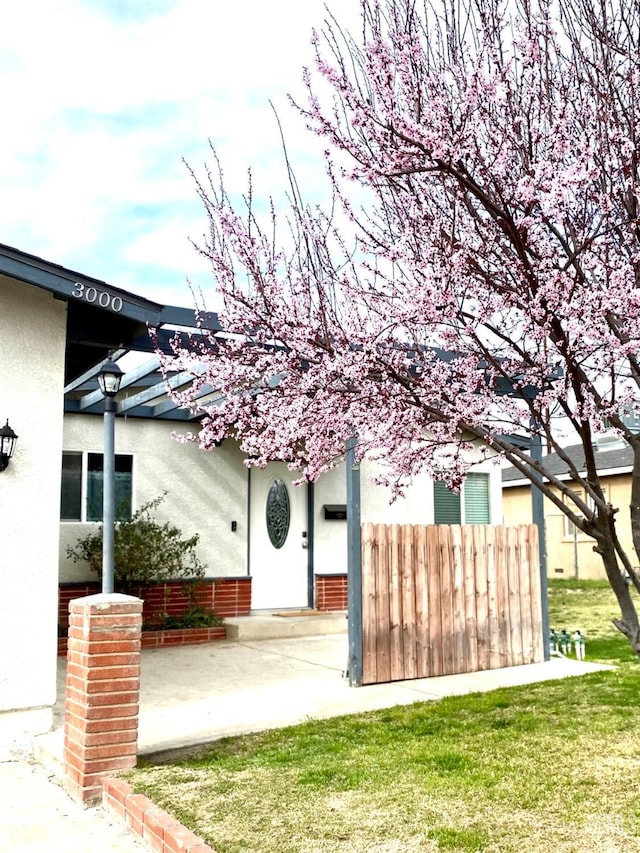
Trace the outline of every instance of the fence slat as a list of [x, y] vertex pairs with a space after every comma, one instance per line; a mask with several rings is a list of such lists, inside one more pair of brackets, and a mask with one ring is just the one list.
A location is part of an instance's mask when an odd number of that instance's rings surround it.
[[465, 578], [462, 548], [462, 528], [456, 525], [451, 527], [451, 554], [453, 585], [453, 625], [452, 623], [454, 658], [454, 672], [467, 672], [465, 632], [466, 628], [465, 615]]
[[489, 668], [490, 654], [490, 639], [488, 609], [487, 566], [483, 533], [484, 527], [475, 524], [472, 528], [473, 548], [476, 583], [476, 606], [478, 657], [478, 668], [483, 670]]
[[488, 525], [485, 531], [487, 578], [488, 621], [489, 641], [489, 669], [501, 668], [499, 611], [498, 596], [498, 589], [500, 582], [500, 578], [497, 573], [496, 558], [496, 528]]
[[376, 606], [376, 619], [375, 634], [376, 638], [377, 672], [378, 683], [384, 683], [391, 680], [390, 650], [390, 605], [389, 586], [390, 582], [389, 573], [389, 545], [385, 525], [375, 525], [375, 534], [378, 541], [378, 556], [376, 586], [377, 593]]
[[495, 527], [495, 562], [497, 576], [500, 580], [497, 590], [497, 603], [499, 627], [499, 643], [500, 667], [506, 667], [510, 665], [511, 659], [511, 636], [510, 627], [509, 588], [507, 535], [505, 527]]
[[519, 555], [520, 559], [518, 564], [519, 572], [520, 610], [520, 623], [522, 647], [522, 663], [532, 663], [534, 659], [533, 650], [533, 632], [531, 618], [530, 572], [528, 538], [528, 528], [523, 525], [517, 529]]
[[451, 526], [444, 524], [441, 528], [439, 546], [439, 562], [441, 574], [441, 609], [442, 629], [441, 636], [443, 663], [443, 674], [455, 674], [455, 654], [453, 632], [453, 583]]
[[434, 676], [443, 675], [442, 622], [440, 604], [441, 594], [440, 587], [441, 573], [439, 559], [439, 527], [429, 525], [426, 529], [428, 564], [427, 563], [428, 602], [429, 652], [431, 668], [430, 675]]
[[417, 677], [416, 621], [415, 583], [414, 532], [412, 525], [403, 525], [400, 529], [400, 558], [401, 562], [400, 571], [402, 587], [402, 638], [404, 679], [412, 679]]
[[507, 527], [507, 568], [509, 587], [509, 623], [511, 656], [508, 666], [520, 665], [523, 663], [522, 642], [520, 619], [520, 596], [519, 567], [520, 553], [518, 537], [518, 529], [514, 527]]
[[465, 595], [465, 629], [466, 635], [465, 640], [467, 652], [466, 657], [469, 672], [478, 671], [477, 629], [476, 606], [476, 582], [473, 558], [473, 543], [472, 528], [464, 525], [461, 529], [463, 548]]
[[427, 575], [428, 565], [426, 527], [417, 525], [413, 527], [414, 545], [414, 568], [416, 623], [416, 677], [427, 677], [430, 673], [429, 642], [429, 591]]
[[400, 539], [400, 525], [395, 524], [390, 526], [390, 562], [389, 585], [390, 609], [390, 654], [391, 680], [399, 680], [404, 679], [402, 621], [402, 577], [400, 567], [401, 558]]
[[544, 660], [541, 592], [541, 582], [539, 566], [539, 552], [538, 529], [537, 525], [532, 524], [527, 527], [527, 545], [529, 553], [528, 561], [530, 568], [530, 599], [532, 634], [532, 662], [540, 662]]
[[377, 663], [376, 634], [376, 604], [377, 592], [376, 583], [378, 575], [379, 541], [376, 537], [374, 525], [365, 522], [362, 526], [362, 624], [363, 638], [362, 647], [363, 653], [362, 684], [374, 684], [378, 682]]

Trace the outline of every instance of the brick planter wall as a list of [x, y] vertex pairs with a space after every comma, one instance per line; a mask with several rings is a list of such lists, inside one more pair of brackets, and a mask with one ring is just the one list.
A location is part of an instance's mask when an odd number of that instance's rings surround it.
[[[197, 602], [203, 607], [212, 611], [220, 617], [249, 615], [251, 607], [251, 577], [245, 576], [234, 578], [205, 579], [198, 591]], [[143, 624], [151, 624], [165, 613], [178, 617], [184, 613], [190, 605], [189, 597], [183, 593], [184, 581], [169, 581], [163, 584], [150, 585], [136, 589], [134, 594], [143, 599]], [[199, 643], [226, 638], [226, 630], [218, 628], [205, 629], [177, 629], [143, 632], [143, 647]], [[78, 598], [99, 593], [100, 585], [94, 582], [62, 583], [59, 588], [59, 624], [63, 630], [69, 625], [69, 603]], [[67, 651], [67, 637], [59, 637], [58, 642], [58, 655], [65, 655]], [[208, 637], [197, 635], [196, 631], [211, 631]]]
[[64, 758], [65, 786], [71, 796], [84, 806], [98, 802], [102, 793], [102, 779], [118, 770], [135, 767], [136, 763], [139, 702], [142, 601], [130, 596], [114, 594], [88, 596], [71, 602], [65, 695]]
[[[167, 646], [200, 644], [222, 640], [226, 640], [227, 630], [224, 625], [207, 628], [189, 628], [167, 629], [152, 631], [143, 631], [141, 637], [142, 648], [154, 648]], [[58, 656], [63, 656], [67, 654], [68, 640], [64, 638], [58, 638]]]
[[325, 611], [344, 610], [348, 608], [348, 598], [347, 575], [317, 575], [315, 577], [315, 609]]
[[217, 578], [216, 585], [214, 612], [221, 617], [228, 617], [249, 615], [251, 608], [251, 577], [247, 576], [232, 578]]
[[151, 849], [157, 853], [176, 853], [180, 851], [187, 853], [216, 853], [203, 839], [186, 828], [170, 814], [157, 806], [145, 795], [135, 794], [128, 783], [120, 779], [109, 778], [104, 780], [102, 803], [104, 808], [117, 819], [123, 823]]
[[195, 605], [209, 611], [214, 610], [215, 594], [215, 581], [211, 579], [201, 581], [194, 590], [193, 599], [189, 594], [184, 581], [168, 581], [162, 584], [147, 585], [132, 588], [131, 593], [143, 600], [143, 624], [148, 625], [160, 624], [165, 614], [170, 617], [178, 617], [188, 610], [191, 606]]
[[[231, 578], [209, 578], [203, 580], [197, 594], [197, 603], [201, 606], [212, 610], [221, 617], [249, 615], [251, 607], [251, 578], [246, 576]], [[133, 593], [144, 601], [143, 620], [144, 624], [152, 624], [155, 618], [161, 617], [165, 612], [171, 616], [178, 616], [185, 612], [190, 603], [189, 598], [183, 593], [184, 581], [177, 580], [155, 585], [151, 584], [144, 587], [134, 588]], [[60, 583], [59, 592], [59, 623], [63, 628], [68, 625], [69, 604], [71, 600], [98, 593], [101, 586], [96, 582]]]
[[154, 631], [143, 631], [141, 636], [142, 648], [152, 648], [175, 645], [188, 645], [204, 643], [226, 639], [226, 628], [221, 626], [206, 628], [167, 629]]
[[[165, 615], [179, 617], [190, 607], [192, 602], [184, 590], [185, 581], [176, 580], [158, 584], [151, 584], [132, 588], [129, 593], [143, 600], [143, 624], [150, 625], [160, 622]], [[68, 623], [69, 601], [88, 595], [97, 594], [100, 590], [100, 584], [88, 582], [85, 583], [61, 584], [59, 588], [59, 625], [64, 628]], [[198, 587], [195, 598], [197, 604], [205, 609], [213, 610], [215, 605], [215, 579], [205, 579]]]

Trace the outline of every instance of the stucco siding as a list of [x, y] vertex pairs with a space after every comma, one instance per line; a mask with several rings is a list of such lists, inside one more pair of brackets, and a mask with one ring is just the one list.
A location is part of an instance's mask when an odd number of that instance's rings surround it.
[[324, 520], [324, 506], [346, 504], [346, 477], [344, 465], [341, 465], [335, 469], [324, 474], [314, 486], [314, 573], [319, 574], [344, 574], [347, 570], [347, 520]]
[[[197, 427], [179, 423], [117, 417], [115, 424], [115, 453], [133, 455], [133, 501], [135, 509], [166, 491], [167, 495], [154, 514], [160, 522], [170, 521], [181, 529], [185, 535], [199, 534], [198, 554], [207, 567], [207, 576], [224, 577], [245, 575], [247, 571], [247, 472], [236, 444], [230, 441], [209, 452], [202, 451], [195, 442], [178, 442], [171, 433], [196, 433]], [[101, 453], [103, 446], [103, 417], [68, 414], [64, 421], [64, 451]], [[76, 543], [78, 537], [95, 528], [95, 524], [60, 522], [60, 581], [95, 579], [84, 564], [71, 562], [66, 555], [67, 546]], [[236, 521], [236, 530], [232, 531], [232, 521]]]
[[[0, 476], [0, 515], [3, 521], [0, 554], [0, 598], [5, 604], [0, 629], [0, 712], [24, 712], [24, 731], [46, 728], [51, 712], [26, 710], [51, 706], [55, 700], [56, 635], [60, 475], [60, 454], [62, 439], [66, 304], [36, 288], [0, 275], [0, 417], [3, 426], [6, 418], [19, 436], [14, 457], [9, 466]], [[6, 745], [13, 725], [8, 717], [1, 720], [0, 729]]]
[[[550, 578], [605, 579], [605, 574], [600, 557], [593, 551], [594, 541], [580, 532], [574, 537], [571, 526], [567, 524], [564, 514], [550, 500], [544, 499], [546, 537], [547, 573]], [[629, 512], [631, 483], [629, 474], [604, 477], [602, 481], [611, 504], [619, 509], [617, 516], [618, 531], [621, 543], [634, 565], [638, 561], [633, 548]], [[505, 524], [529, 523], [531, 519], [531, 504], [530, 489], [527, 485], [503, 488], [503, 501]]]
[[[361, 516], [363, 522], [391, 524], [431, 524], [434, 518], [433, 481], [428, 475], [419, 475], [405, 491], [405, 495], [392, 501], [391, 489], [370, 482], [376, 470], [373, 464], [364, 462], [361, 467]], [[322, 476], [315, 488], [315, 514], [314, 569], [317, 574], [338, 574], [347, 572], [346, 521], [324, 520], [324, 504], [344, 504], [346, 500], [346, 472], [343, 464], [332, 471]], [[473, 471], [489, 473], [491, 520], [493, 524], [501, 523], [503, 510], [499, 468], [491, 462], [484, 462], [474, 466]]]
[[502, 502], [503, 510], [503, 518], [505, 526], [512, 526], [522, 524], [530, 524], [532, 521], [532, 513], [530, 487], [526, 486], [515, 486], [503, 489], [503, 498]]

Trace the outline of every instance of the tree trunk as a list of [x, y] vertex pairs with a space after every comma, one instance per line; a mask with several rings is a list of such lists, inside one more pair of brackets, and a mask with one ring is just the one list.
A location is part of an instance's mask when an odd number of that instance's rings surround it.
[[616, 597], [621, 613], [621, 618], [612, 620], [615, 626], [628, 640], [636, 655], [640, 658], [640, 625], [636, 609], [631, 596], [630, 588], [620, 570], [614, 547], [608, 532], [604, 531], [597, 538], [598, 545], [597, 550], [601, 556], [607, 577]]
[[632, 538], [634, 548], [639, 561], [640, 561], [640, 447], [635, 443], [632, 447], [634, 452], [630, 505], [630, 515]]

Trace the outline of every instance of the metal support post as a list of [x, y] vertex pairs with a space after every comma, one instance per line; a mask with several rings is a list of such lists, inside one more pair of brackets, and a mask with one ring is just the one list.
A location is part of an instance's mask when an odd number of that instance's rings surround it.
[[115, 399], [107, 396], [104, 400], [103, 494], [103, 554], [102, 577], [102, 593], [109, 594], [114, 593], [114, 541], [115, 519], [115, 414], [117, 407]]
[[349, 645], [348, 668], [349, 683], [352, 688], [362, 686], [362, 666], [363, 662], [362, 641], [362, 576], [361, 553], [361, 509], [360, 470], [355, 458], [355, 448], [357, 441], [354, 437], [348, 442], [346, 456], [347, 516], [348, 578], [348, 641]]
[[[535, 480], [542, 482], [541, 478], [536, 474], [531, 488], [532, 512], [532, 520], [538, 526], [539, 543], [540, 580], [541, 596], [541, 611], [543, 638], [543, 646], [544, 660], [549, 661], [551, 656], [547, 574], [546, 551], [546, 539], [544, 509], [544, 495], [540, 488], [536, 487]], [[542, 441], [535, 421], [532, 425], [531, 457], [534, 462], [542, 462]]]

